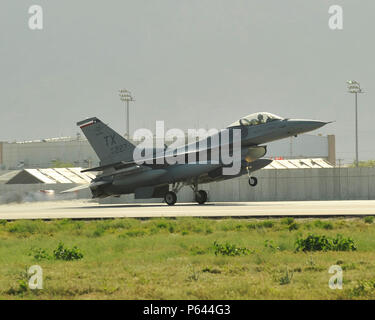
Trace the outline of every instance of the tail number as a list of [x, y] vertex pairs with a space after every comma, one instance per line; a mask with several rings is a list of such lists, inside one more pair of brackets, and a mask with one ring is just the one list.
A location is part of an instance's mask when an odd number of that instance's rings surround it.
[[109, 135], [111, 136], [106, 136], [104, 137], [107, 148], [108, 147], [116, 144], [115, 137], [115, 135]]
[[113, 147], [110, 148], [111, 155], [112, 154], [116, 154], [126, 151], [128, 148], [129, 147], [125, 144], [121, 144], [123, 145], [117, 145]]

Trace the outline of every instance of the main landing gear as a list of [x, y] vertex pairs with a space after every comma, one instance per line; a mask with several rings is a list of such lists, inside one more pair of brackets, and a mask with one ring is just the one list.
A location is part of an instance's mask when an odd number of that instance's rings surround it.
[[173, 205], [175, 204], [177, 200], [177, 196], [175, 192], [171, 191], [169, 191], [165, 194], [164, 198], [165, 202], [169, 205]]
[[165, 195], [164, 198], [165, 202], [169, 205], [173, 205], [176, 203], [177, 199], [177, 194], [183, 186], [183, 183], [174, 183], [172, 186], [172, 191], [168, 191]]
[[250, 173], [250, 169], [251, 168], [247, 167], [248, 176], [249, 178], [248, 182], [250, 186], [255, 187], [258, 183], [258, 179], [256, 177], [252, 177]]
[[202, 190], [198, 190], [198, 183], [196, 182], [192, 184], [191, 187], [195, 195], [195, 200], [198, 204], [202, 205], [203, 204], [207, 201], [208, 196], [206, 191]]
[[207, 200], [208, 196], [206, 191], [202, 190], [200, 190], [196, 193], [195, 197], [195, 201], [199, 204], [204, 204]]
[[[177, 199], [177, 194], [182, 187], [183, 187], [183, 183], [172, 184], [172, 191], [168, 191], [165, 195], [164, 198], [165, 202], [169, 205], [173, 205], [176, 203]], [[191, 187], [195, 195], [195, 201], [199, 204], [203, 204], [207, 201], [208, 197], [208, 195], [206, 191], [202, 190], [198, 190], [198, 184], [194, 183]]]

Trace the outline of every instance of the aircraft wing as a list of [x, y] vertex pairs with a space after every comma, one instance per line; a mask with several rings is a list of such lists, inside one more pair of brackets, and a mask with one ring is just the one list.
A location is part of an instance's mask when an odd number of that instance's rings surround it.
[[134, 161], [130, 162], [126, 162], [122, 161], [120, 162], [119, 162], [102, 166], [86, 169], [81, 171], [82, 173], [87, 172], [98, 171], [102, 171], [106, 169], [114, 168], [116, 170], [122, 169], [134, 166], [137, 164]]
[[[192, 150], [190, 151], [181, 152], [174, 154], [170, 154], [161, 156], [157, 156], [147, 159], [145, 159], [141, 165], [134, 161], [123, 161], [92, 168], [86, 169], [80, 172], [85, 172], [96, 171], [101, 171], [112, 168], [116, 170], [124, 169], [137, 166], [139, 167], [144, 166], [154, 168], [158, 168], [168, 166], [168, 159], [172, 159], [170, 158], [185, 156], [186, 163], [190, 154], [196, 153], [203, 150]], [[250, 162], [252, 162], [257, 159], [261, 158], [266, 152], [266, 146], [258, 146], [256, 147], [250, 147], [246, 155], [246, 159]]]
[[[113, 168], [116, 170], [125, 169], [134, 166], [146, 166], [154, 168], [162, 166], [163, 167], [167, 165], [168, 165], [168, 158], [172, 158], [178, 156], [184, 155], [186, 156], [191, 153], [195, 153], [197, 151], [190, 151], [192, 152], [179, 153], [181, 154], [163, 156], [150, 158], [145, 160], [141, 160], [143, 161], [142, 165], [138, 165], [136, 161], [129, 161], [127, 162], [123, 161], [92, 168], [86, 169], [81, 171], [82, 173], [86, 172], [97, 171], [102, 171], [108, 169]], [[163, 162], [159, 164], [158, 165], [159, 160], [163, 160]]]
[[82, 173], [87, 172], [98, 171], [102, 171], [107, 169], [114, 168], [116, 171], [121, 169], [125, 169], [138, 166], [138, 167], [145, 166], [151, 167], [153, 168], [160, 167], [164, 167], [169, 164], [149, 164], [145, 163], [141, 165], [139, 165], [134, 161], [130, 162], [119, 162], [102, 166], [86, 169], [81, 171]]

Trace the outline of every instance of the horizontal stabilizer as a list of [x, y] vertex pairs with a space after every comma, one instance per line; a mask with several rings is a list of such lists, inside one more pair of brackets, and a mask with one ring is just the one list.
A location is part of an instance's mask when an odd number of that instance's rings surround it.
[[81, 171], [82, 173], [87, 172], [98, 171], [102, 171], [108, 169], [113, 168], [116, 170], [117, 170], [126, 168], [137, 165], [133, 162], [118, 162], [114, 163], [97, 167], [86, 169]]
[[75, 192], [89, 188], [90, 184], [84, 184], [86, 185], [82, 185], [66, 190], [60, 192], [61, 194], [66, 193], [70, 193]]

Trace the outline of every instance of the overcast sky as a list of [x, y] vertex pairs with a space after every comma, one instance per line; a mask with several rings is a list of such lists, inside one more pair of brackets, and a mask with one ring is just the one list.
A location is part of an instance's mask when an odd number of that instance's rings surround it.
[[[258, 111], [267, 111], [285, 117], [337, 121], [315, 132], [336, 135], [337, 157], [348, 161], [354, 159], [354, 97], [346, 92], [346, 79], [359, 80], [366, 93], [359, 97], [360, 155], [362, 159], [375, 159], [374, 127], [375, 87], [375, 45], [374, 41], [375, 19], [375, 2], [371, 0], [352, 1], [302, 0], [177, 0], [92, 1], [2, 0], [0, 7], [0, 79], [1, 93], [0, 140], [11, 141], [75, 135], [78, 131], [75, 123], [89, 116], [97, 116], [121, 132], [125, 132], [125, 111], [117, 92], [122, 86], [132, 91], [136, 99], [131, 109], [131, 129], [142, 127], [153, 129], [157, 120], [165, 120], [167, 128], [223, 127], [243, 116]], [[33, 3], [43, 7], [44, 30], [30, 30], [28, 26], [29, 8]], [[330, 5], [341, 5], [344, 11], [344, 30], [331, 30], [328, 26]]]

